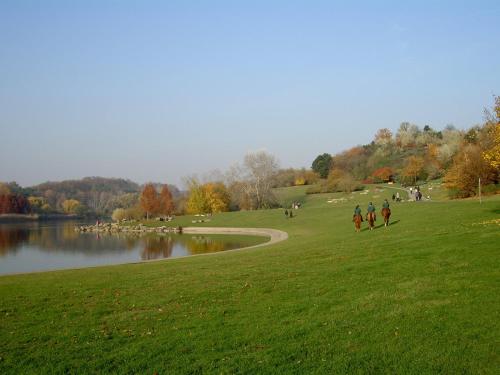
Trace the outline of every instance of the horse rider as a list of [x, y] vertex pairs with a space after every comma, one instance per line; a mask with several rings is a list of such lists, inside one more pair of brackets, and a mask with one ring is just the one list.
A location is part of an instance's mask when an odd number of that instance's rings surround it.
[[375, 222], [376, 220], [375, 208], [374, 205], [371, 203], [373, 202], [370, 202], [367, 209], [367, 218], [368, 220], [368, 215], [371, 213], [373, 213], [373, 216]]
[[362, 217], [361, 212], [361, 207], [360, 209], [359, 205], [356, 205], [355, 209], [354, 210], [353, 220], [354, 222], [354, 218], [358, 215], [360, 215], [361, 216], [361, 220], [363, 220]]
[[389, 210], [389, 203], [387, 199], [385, 199], [383, 203], [382, 208], [388, 208]]

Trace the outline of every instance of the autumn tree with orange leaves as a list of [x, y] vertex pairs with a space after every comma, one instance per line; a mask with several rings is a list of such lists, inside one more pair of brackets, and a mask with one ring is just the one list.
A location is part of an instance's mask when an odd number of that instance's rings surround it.
[[424, 166], [424, 160], [422, 157], [416, 156], [411, 156], [406, 160], [406, 165], [402, 172], [403, 176], [412, 180], [412, 183], [416, 183], [418, 177], [420, 173], [421, 173]]
[[383, 168], [379, 168], [372, 173], [372, 176], [377, 180], [379, 180], [383, 182], [387, 182], [391, 181], [394, 174], [394, 172], [392, 168], [388, 167], [381, 167]]
[[480, 177], [482, 184], [487, 185], [495, 182], [496, 171], [482, 156], [481, 148], [478, 145], [470, 144], [463, 147], [461, 151], [456, 155], [451, 166], [444, 177], [444, 184], [446, 188], [450, 189], [450, 195], [453, 197], [468, 197], [475, 196], [478, 183]]
[[169, 216], [174, 212], [175, 208], [175, 206], [173, 200], [172, 195], [167, 185], [164, 185], [161, 190], [159, 200], [159, 212], [160, 214]]
[[140, 203], [141, 207], [146, 213], [146, 219], [149, 219], [150, 215], [154, 215], [158, 212], [160, 205], [160, 201], [156, 190], [153, 184], [149, 183], [145, 185], [145, 186], [141, 194], [140, 199]]

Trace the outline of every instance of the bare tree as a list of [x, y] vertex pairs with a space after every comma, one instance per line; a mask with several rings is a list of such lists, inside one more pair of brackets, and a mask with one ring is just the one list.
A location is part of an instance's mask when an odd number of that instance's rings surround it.
[[275, 200], [272, 190], [274, 179], [279, 170], [279, 164], [275, 156], [263, 151], [259, 151], [257, 152], [249, 153], [245, 156], [242, 167], [244, 184], [246, 193], [254, 198], [256, 208], [262, 208], [272, 206]]

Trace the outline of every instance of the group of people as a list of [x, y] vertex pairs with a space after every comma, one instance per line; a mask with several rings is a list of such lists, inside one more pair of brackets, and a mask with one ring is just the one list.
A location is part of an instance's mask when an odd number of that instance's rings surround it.
[[[409, 195], [410, 199], [412, 199], [416, 201], [420, 201], [422, 198], [422, 192], [421, 194], [420, 189], [417, 185], [416, 187], [410, 187], [409, 190]], [[392, 200], [398, 202], [402, 201], [401, 200], [401, 198], [399, 192], [394, 193], [392, 195]]]
[[392, 201], [400, 202], [401, 200], [401, 198], [399, 192], [394, 193], [396, 194], [393, 193], [392, 197]]
[[[375, 211], [376, 211], [375, 207], [372, 202], [369, 202], [367, 209], [366, 218], [367, 220], [369, 215], [373, 215], [374, 220], [376, 221], [376, 215]], [[356, 205], [355, 210], [354, 208], [353, 220], [354, 222], [355, 217], [359, 215], [363, 218], [361, 209], [359, 205]], [[382, 206], [383, 210], [385, 208], [389, 209], [389, 203], [387, 199], [384, 199]]]
[[414, 198], [415, 201], [420, 201], [422, 198], [422, 192], [421, 194], [420, 189], [417, 185], [415, 188], [410, 187], [410, 197], [411, 195], [413, 199]]
[[292, 218], [294, 217], [293, 210], [297, 210], [301, 207], [301, 203], [299, 202], [295, 202], [295, 200], [292, 204], [290, 209], [285, 209], [285, 217], [288, 218]]

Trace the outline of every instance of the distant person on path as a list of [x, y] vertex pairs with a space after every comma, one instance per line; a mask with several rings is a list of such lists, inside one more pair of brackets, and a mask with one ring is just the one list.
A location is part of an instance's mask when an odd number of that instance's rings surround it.
[[395, 201], [396, 196], [395, 195], [393, 192], [392, 197], [392, 201]]
[[293, 212], [294, 211], [290, 210], [289, 215], [290, 218], [293, 218]]
[[396, 201], [399, 202], [400, 202], [401, 198], [400, 200], [400, 195], [398, 191], [396, 194]]
[[289, 214], [287, 209], [285, 209], [285, 215], [287, 219], [289, 215]]

